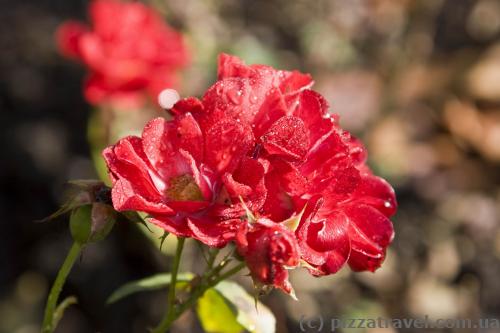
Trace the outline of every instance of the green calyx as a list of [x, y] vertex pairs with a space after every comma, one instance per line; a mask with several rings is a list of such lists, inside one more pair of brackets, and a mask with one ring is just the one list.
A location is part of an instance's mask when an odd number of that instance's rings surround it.
[[115, 222], [116, 218], [114, 210], [108, 205], [100, 203], [95, 203], [87, 205], [79, 207], [72, 211], [70, 218], [70, 228], [71, 234], [75, 242], [83, 245], [88, 243], [95, 242], [102, 240], [109, 234]]

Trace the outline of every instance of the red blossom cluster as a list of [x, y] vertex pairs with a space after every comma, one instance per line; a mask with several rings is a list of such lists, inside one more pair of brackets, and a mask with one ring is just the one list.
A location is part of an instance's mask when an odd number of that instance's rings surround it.
[[85, 83], [84, 94], [88, 102], [92, 104], [110, 103], [123, 108], [136, 107], [144, 103], [146, 95], [155, 98], [164, 87], [174, 87], [178, 85], [177, 70], [189, 63], [189, 56], [181, 34], [169, 27], [155, 11], [139, 2], [123, 2], [116, 0], [93, 0], [89, 8], [91, 27], [76, 21], [65, 22], [57, 31], [57, 40], [59, 48], [64, 55], [79, 60], [87, 66], [90, 73]]
[[223, 54], [219, 58], [218, 80], [200, 100], [191, 97], [178, 101], [171, 110], [174, 120], [154, 119], [145, 127], [141, 137], [129, 136], [103, 151], [113, 183], [112, 196], [114, 206], [118, 211], [133, 210], [146, 212], [151, 222], [178, 236], [194, 238], [210, 246], [221, 247], [233, 241], [256, 281], [265, 285], [272, 285], [290, 293], [292, 289], [288, 279], [288, 270], [300, 266], [306, 267], [314, 276], [333, 274], [346, 264], [356, 271], [377, 269], [384, 259], [387, 246], [391, 243], [394, 233], [390, 218], [396, 211], [395, 193], [386, 181], [372, 174], [366, 163], [366, 152], [361, 142], [339, 126], [337, 117], [328, 112], [328, 104], [321, 95], [309, 88], [314, 84], [309, 74], [278, 70], [262, 65], [246, 65], [236, 57]]

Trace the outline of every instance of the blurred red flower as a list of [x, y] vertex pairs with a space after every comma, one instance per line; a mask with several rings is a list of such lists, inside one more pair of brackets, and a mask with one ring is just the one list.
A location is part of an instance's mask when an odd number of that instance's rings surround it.
[[178, 83], [177, 71], [189, 62], [189, 55], [181, 34], [170, 28], [155, 11], [139, 2], [121, 2], [117, 0], [93, 0], [89, 9], [91, 27], [75, 21], [66, 22], [59, 27], [56, 35], [59, 48], [64, 55], [80, 60], [88, 67], [89, 73], [84, 89], [84, 95], [90, 104], [111, 103], [120, 107], [139, 107], [148, 95], [156, 100], [158, 93], [166, 87], [176, 87]]

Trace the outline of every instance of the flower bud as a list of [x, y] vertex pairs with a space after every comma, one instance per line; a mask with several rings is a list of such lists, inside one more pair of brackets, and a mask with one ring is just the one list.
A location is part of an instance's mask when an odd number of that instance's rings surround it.
[[270, 285], [279, 288], [294, 297], [293, 289], [288, 279], [288, 269], [296, 267], [299, 263], [300, 256], [297, 242], [294, 234], [282, 223], [277, 223], [265, 218], [260, 218], [252, 223], [242, 224], [237, 233], [236, 240], [236, 244], [239, 255], [243, 257], [247, 265], [254, 280], [255, 285], [261, 291], [265, 291]]
[[113, 208], [109, 205], [97, 202], [92, 204], [91, 221], [91, 232], [89, 242], [96, 242], [104, 239], [109, 234], [113, 227], [116, 220], [116, 213]]
[[87, 243], [91, 233], [91, 219], [92, 205], [86, 205], [77, 208], [71, 213], [70, 220], [70, 228], [71, 234], [75, 242], [82, 244]]
[[110, 232], [115, 222], [116, 218], [115, 212], [111, 206], [99, 202], [95, 202], [92, 204], [79, 207], [72, 212], [70, 219], [70, 229], [73, 239], [80, 244], [84, 244], [103, 240]]

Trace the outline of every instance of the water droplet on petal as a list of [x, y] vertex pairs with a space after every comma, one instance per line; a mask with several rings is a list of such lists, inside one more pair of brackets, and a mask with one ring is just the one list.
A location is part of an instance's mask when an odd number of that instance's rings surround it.
[[251, 94], [250, 98], [249, 99], [251, 104], [256, 104], [258, 100], [258, 98], [255, 94]]
[[240, 105], [242, 102], [242, 91], [240, 90], [231, 90], [229, 91], [228, 92], [228, 97], [231, 102], [236, 105]]

